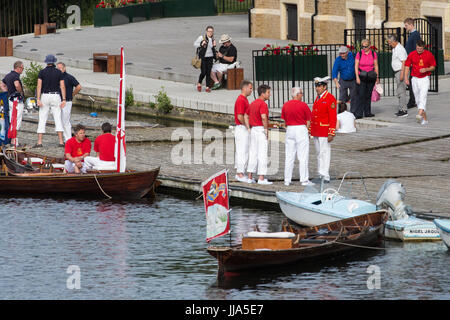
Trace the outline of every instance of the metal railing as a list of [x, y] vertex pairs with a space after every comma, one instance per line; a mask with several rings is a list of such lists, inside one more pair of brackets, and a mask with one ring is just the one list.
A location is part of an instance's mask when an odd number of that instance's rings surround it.
[[[259, 85], [266, 84], [270, 86], [272, 90], [272, 96], [268, 106], [271, 108], [281, 108], [285, 102], [291, 99], [289, 90], [293, 87], [301, 87], [303, 90], [304, 101], [307, 103], [313, 103], [316, 95], [314, 83], [314, 77], [320, 77], [331, 76], [332, 68], [335, 60], [338, 56], [338, 49], [343, 44], [324, 44], [322, 45], [299, 45], [281, 48], [266, 48], [262, 50], [252, 50], [253, 72], [254, 96], [257, 97], [256, 91]], [[333, 81], [329, 81], [328, 91], [337, 97], [337, 90]]]
[[254, 0], [216, 0], [216, 5], [218, 14], [219, 13], [243, 13], [248, 12], [249, 9], [254, 7]]
[[40, 24], [44, 22], [42, 0], [0, 0], [0, 37], [7, 37], [34, 32], [34, 24]]

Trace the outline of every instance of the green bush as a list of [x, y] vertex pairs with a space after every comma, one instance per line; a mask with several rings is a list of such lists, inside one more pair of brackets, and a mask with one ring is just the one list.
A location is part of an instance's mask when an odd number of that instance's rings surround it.
[[134, 97], [133, 90], [132, 88], [128, 88], [127, 90], [126, 88], [125, 99], [125, 107], [132, 106], [134, 105]]
[[158, 111], [162, 113], [167, 114], [171, 112], [173, 108], [173, 106], [171, 103], [171, 101], [164, 90], [164, 87], [161, 87], [161, 89], [155, 97]]
[[31, 62], [30, 66], [25, 69], [24, 75], [22, 78], [22, 82], [25, 87], [30, 91], [32, 95], [36, 96], [36, 91], [38, 76], [39, 72], [43, 69], [43, 67], [37, 63]]

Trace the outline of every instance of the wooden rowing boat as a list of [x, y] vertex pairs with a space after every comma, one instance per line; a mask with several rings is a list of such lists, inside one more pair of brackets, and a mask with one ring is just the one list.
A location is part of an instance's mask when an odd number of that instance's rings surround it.
[[[56, 196], [61, 195], [73, 197], [105, 197], [125, 199], [139, 199], [147, 196], [153, 191], [156, 179], [159, 173], [160, 167], [147, 171], [140, 172], [129, 170], [123, 173], [108, 171], [90, 171], [86, 174], [71, 174], [58, 171], [56, 164], [60, 164], [65, 159], [46, 157], [24, 151], [19, 152], [15, 151], [3, 152], [1, 159], [3, 163], [0, 178], [0, 194], [7, 194], [36, 195], [52, 195]], [[24, 159], [31, 159], [32, 157], [36, 158], [47, 159], [45, 163], [23, 163]], [[27, 170], [23, 170], [26, 166]]]
[[283, 237], [267, 235], [258, 236], [258, 233], [250, 233], [243, 237], [241, 244], [229, 247], [211, 246], [207, 248], [208, 253], [215, 257], [218, 261], [218, 278], [223, 278], [230, 272], [236, 272], [248, 269], [270, 267], [313, 259], [320, 259], [342, 254], [352, 250], [356, 250], [362, 247], [375, 246], [380, 241], [383, 224], [387, 218], [387, 214], [384, 210], [308, 228], [300, 228], [289, 223], [285, 220], [282, 224]]

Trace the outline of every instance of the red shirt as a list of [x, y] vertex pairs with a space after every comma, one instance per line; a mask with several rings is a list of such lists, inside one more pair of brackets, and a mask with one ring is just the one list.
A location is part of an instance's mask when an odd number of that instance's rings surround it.
[[306, 125], [306, 122], [311, 120], [311, 112], [307, 104], [301, 101], [297, 100], [290, 100], [283, 105], [282, 110], [281, 116], [284, 120], [287, 126], [300, 125]]
[[82, 142], [78, 142], [75, 137], [71, 137], [65, 144], [65, 154], [69, 153], [72, 157], [79, 157], [87, 153], [89, 154], [91, 150], [91, 141], [87, 138], [85, 138]]
[[99, 153], [99, 156], [100, 160], [107, 161], [115, 161], [114, 149], [115, 147], [115, 136], [114, 136], [110, 133], [105, 133], [97, 137], [94, 143], [94, 151]]
[[420, 73], [420, 68], [428, 68], [432, 66], [436, 66], [436, 62], [434, 57], [432, 53], [428, 50], [424, 50], [422, 54], [418, 54], [417, 50], [415, 50], [409, 54], [407, 59], [404, 65], [411, 68], [411, 77], [423, 78], [427, 76], [431, 75], [431, 72]]
[[251, 103], [249, 107], [249, 123], [251, 127], [258, 126], [263, 126], [262, 118], [261, 115], [266, 113], [267, 117], [269, 113], [268, 106], [264, 101], [260, 99], [257, 99]]
[[235, 116], [235, 124], [238, 125], [244, 125], [244, 123], [241, 123], [238, 119], [238, 115], [240, 114], [244, 115], [249, 113], [249, 103], [247, 97], [243, 96], [245, 95], [240, 94], [235, 103], [235, 110], [234, 108]]

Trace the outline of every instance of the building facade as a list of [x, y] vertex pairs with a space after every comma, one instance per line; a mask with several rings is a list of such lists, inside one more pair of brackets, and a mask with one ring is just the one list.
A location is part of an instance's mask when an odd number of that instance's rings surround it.
[[403, 22], [407, 17], [428, 19], [436, 27], [438, 35], [438, 47], [444, 50], [445, 59], [450, 60], [450, 0], [423, 1], [419, 0], [255, 0], [255, 6], [251, 11], [251, 37], [258, 37], [297, 41], [303, 44], [321, 44], [344, 43], [344, 29], [369, 28], [381, 28], [382, 24], [386, 28], [392, 28], [403, 27]]

